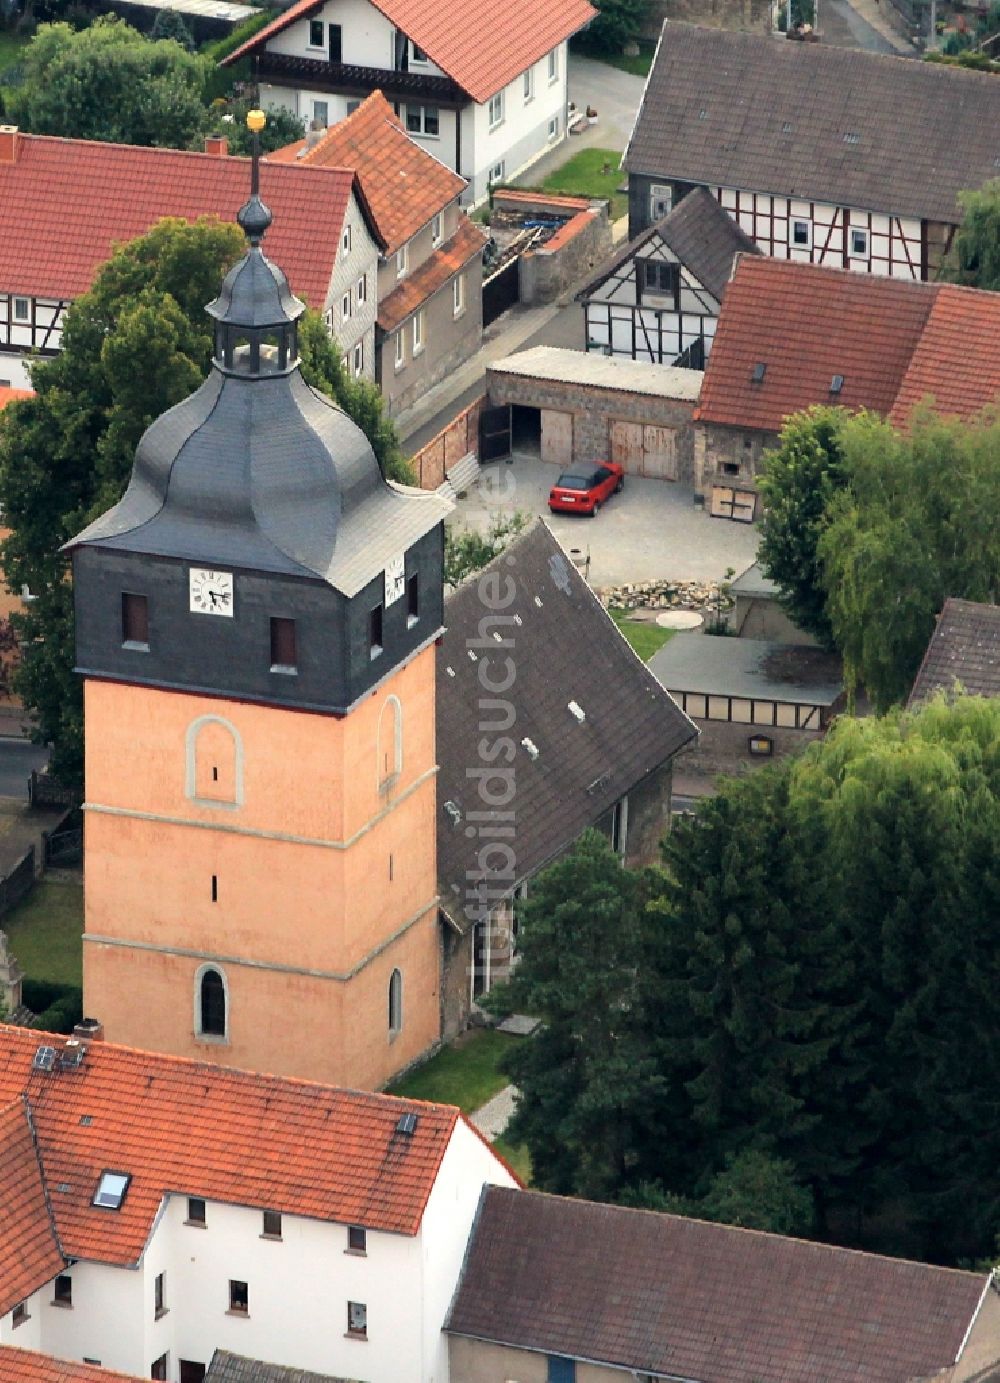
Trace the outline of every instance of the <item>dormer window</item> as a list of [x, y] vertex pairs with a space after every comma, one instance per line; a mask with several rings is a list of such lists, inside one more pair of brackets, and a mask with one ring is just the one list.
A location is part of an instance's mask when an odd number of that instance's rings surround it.
[[119, 1210], [125, 1197], [131, 1178], [130, 1174], [112, 1171], [103, 1171], [98, 1186], [91, 1204], [96, 1207], [113, 1210]]

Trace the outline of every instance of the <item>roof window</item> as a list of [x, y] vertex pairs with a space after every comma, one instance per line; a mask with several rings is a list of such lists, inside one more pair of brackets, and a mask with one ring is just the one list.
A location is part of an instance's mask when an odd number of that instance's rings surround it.
[[845, 381], [845, 377], [840, 374], [834, 374], [831, 380], [829, 393], [832, 395], [839, 395], [843, 388]]
[[766, 362], [756, 362], [753, 367], [751, 378], [751, 383], [758, 384], [762, 383], [765, 378], [767, 366]]
[[860, 143], [860, 133], [855, 131], [848, 131], [844, 133], [843, 139], [846, 144], [856, 145]]
[[93, 1206], [115, 1210], [120, 1209], [124, 1199], [131, 1180], [130, 1174], [111, 1171], [104, 1171], [101, 1176], [98, 1187], [92, 1201]]
[[527, 736], [522, 738], [521, 743], [532, 760], [536, 760], [539, 756], [539, 751], [537, 745]]
[[418, 1115], [411, 1112], [405, 1113], [399, 1117], [396, 1127], [396, 1132], [407, 1136], [411, 1136], [415, 1133], [418, 1123]]
[[572, 700], [568, 702], [568, 709], [578, 723], [583, 723], [586, 717], [583, 709], [576, 700]]

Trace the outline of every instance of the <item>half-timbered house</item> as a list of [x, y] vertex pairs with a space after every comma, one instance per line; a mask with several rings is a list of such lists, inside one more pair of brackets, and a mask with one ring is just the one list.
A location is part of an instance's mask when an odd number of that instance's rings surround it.
[[[14, 126], [0, 126], [0, 387], [30, 388], [29, 359], [51, 357], [60, 349], [63, 314], [72, 301], [87, 291], [115, 245], [146, 233], [160, 218], [216, 216], [230, 221], [247, 194], [248, 160], [228, 156], [226, 139], [206, 139], [206, 153], [138, 147], [24, 134]], [[355, 377], [375, 377], [376, 274], [384, 242], [352, 170], [265, 163], [261, 170], [261, 194], [275, 214], [273, 252], [292, 277], [297, 293], [324, 317]]]
[[935, 277], [962, 217], [957, 194], [997, 176], [1000, 169], [996, 132], [1000, 127], [1000, 84], [994, 76], [956, 67], [821, 45], [779, 43], [756, 35], [703, 28], [667, 20], [623, 162], [629, 174], [629, 234], [634, 237], [659, 220], [696, 187], [705, 187], [766, 255], [869, 274], [921, 280]]
[[722, 297], [737, 253], [760, 253], [753, 241], [733, 220], [705, 188], [697, 188], [664, 217], [621, 248], [601, 266], [576, 295], [584, 308], [586, 349], [658, 364], [676, 364], [701, 369], [711, 348]]

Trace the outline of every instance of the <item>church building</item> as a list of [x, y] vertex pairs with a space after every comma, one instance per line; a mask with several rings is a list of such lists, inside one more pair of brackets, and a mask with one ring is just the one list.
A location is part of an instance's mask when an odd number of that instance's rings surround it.
[[304, 307], [260, 246], [272, 216], [257, 194], [255, 159], [253, 193], [238, 217], [250, 245], [207, 310], [214, 321], [214, 360], [204, 385], [149, 426], [138, 447], [124, 499], [72, 540], [78, 671], [85, 680], [86, 832], [85, 1010], [100, 1020], [110, 1041], [239, 1067], [375, 1089], [426, 1050], [440, 1033], [440, 943], [436, 902], [435, 641], [442, 629], [444, 499], [387, 481], [363, 432], [329, 398], [307, 385], [300, 371], [296, 336]]

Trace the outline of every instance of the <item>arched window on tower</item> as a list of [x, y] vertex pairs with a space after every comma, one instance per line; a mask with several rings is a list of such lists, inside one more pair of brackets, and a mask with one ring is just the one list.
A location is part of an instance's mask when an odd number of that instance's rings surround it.
[[233, 808], [243, 805], [243, 746], [238, 730], [230, 721], [219, 715], [200, 716], [189, 725], [186, 734], [186, 773], [185, 790], [188, 798], [200, 804]]
[[402, 772], [402, 709], [400, 701], [394, 694], [390, 694], [383, 705], [379, 718], [377, 738], [377, 771], [379, 791], [386, 792], [395, 784]]
[[389, 983], [388, 994], [388, 1014], [390, 1039], [394, 1038], [400, 1031], [402, 1026], [402, 975], [398, 968], [393, 970]]
[[224, 1038], [228, 1037], [228, 990], [223, 971], [213, 966], [203, 966], [198, 972], [196, 979], [195, 1005], [196, 1009], [196, 1032], [199, 1037]]

